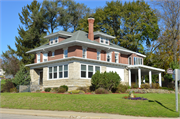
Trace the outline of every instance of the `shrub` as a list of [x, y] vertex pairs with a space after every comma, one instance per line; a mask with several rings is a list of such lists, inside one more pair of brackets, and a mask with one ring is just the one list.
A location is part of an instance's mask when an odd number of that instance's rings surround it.
[[63, 87], [58, 88], [58, 91], [56, 92], [61, 93], [65, 93], [66, 91], [67, 90]]
[[160, 87], [160, 89], [171, 90], [169, 91], [174, 91], [174, 89], [165, 87]]
[[85, 92], [85, 93], [88, 92], [88, 88], [86, 87], [78, 87], [77, 90], [81, 90]]
[[152, 88], [155, 89], [159, 89], [160, 85], [159, 87], [159, 83], [152, 83]]
[[58, 88], [56, 87], [50, 90], [52, 91], [49, 92], [56, 92], [57, 93], [58, 92]]
[[148, 84], [142, 84], [141, 87], [143, 89], [149, 89], [150, 87], [150, 85]]
[[134, 89], [138, 88], [138, 85], [135, 83], [131, 83], [131, 88]]
[[73, 94], [79, 94], [86, 93], [84, 91], [80, 90], [71, 90], [73, 91], [68, 91], [68, 93]]
[[2, 91], [0, 92], [10, 92], [10, 89], [15, 88], [14, 84], [13, 84], [12, 80], [8, 79], [10, 80], [5, 80], [5, 84], [2, 84]]
[[45, 92], [50, 92], [51, 90], [51, 88], [45, 88]]
[[120, 83], [116, 89], [117, 90], [114, 92], [118, 93], [125, 93], [127, 91], [128, 87], [127, 85], [124, 85]]
[[98, 94], [108, 94], [108, 91], [106, 89], [102, 88], [99, 88], [95, 90], [95, 93]]
[[68, 86], [64, 85], [61, 85], [63, 86], [59, 86], [66, 89], [67, 92], [68, 90]]
[[96, 89], [94, 85], [91, 85], [89, 88], [90, 91], [95, 91], [95, 89]]
[[106, 73], [108, 72], [101, 73], [98, 71], [92, 76], [91, 81], [92, 86], [96, 87], [94, 88], [96, 89], [100, 88], [100, 87], [105, 89], [107, 90], [111, 90], [112, 88], [116, 88], [120, 82], [121, 79], [119, 75], [115, 72], [116, 73], [112, 72], [110, 72]]
[[11, 87], [10, 92], [18, 92], [16, 88], [16, 87], [12, 88]]
[[36, 92], [41, 92], [41, 90], [36, 90]]

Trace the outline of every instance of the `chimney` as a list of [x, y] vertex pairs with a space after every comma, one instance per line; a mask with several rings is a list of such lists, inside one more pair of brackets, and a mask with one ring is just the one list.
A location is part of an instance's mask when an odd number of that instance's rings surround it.
[[89, 17], [88, 20], [89, 25], [89, 29], [88, 38], [93, 41], [94, 40], [94, 36], [93, 32], [94, 20], [96, 20], [92, 17]]

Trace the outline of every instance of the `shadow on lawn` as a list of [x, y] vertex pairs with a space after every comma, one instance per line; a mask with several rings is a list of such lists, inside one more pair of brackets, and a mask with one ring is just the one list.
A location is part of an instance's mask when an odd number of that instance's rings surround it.
[[175, 112], [175, 111], [165, 106], [160, 102], [156, 100], [147, 100], [150, 102], [155, 102], [162, 106], [163, 107], [173, 112]]

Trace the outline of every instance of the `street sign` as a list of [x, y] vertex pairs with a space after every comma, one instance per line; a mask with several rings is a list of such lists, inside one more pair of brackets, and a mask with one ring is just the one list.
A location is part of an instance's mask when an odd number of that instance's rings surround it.
[[169, 68], [167, 70], [168, 75], [169, 74], [173, 74], [173, 69]]

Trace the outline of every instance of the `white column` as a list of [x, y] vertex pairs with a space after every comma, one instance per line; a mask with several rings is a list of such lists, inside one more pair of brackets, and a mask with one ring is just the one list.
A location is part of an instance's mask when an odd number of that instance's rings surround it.
[[139, 89], [141, 86], [141, 69], [139, 67], [138, 71], [138, 75], [139, 85]]
[[160, 72], [159, 75], [159, 86], [162, 87], [161, 74]]
[[131, 86], [131, 69], [129, 69], [129, 86]]
[[135, 82], [137, 86], [137, 74], [135, 74]]
[[150, 88], [152, 85], [152, 73], [153, 72], [149, 71], [149, 82]]

